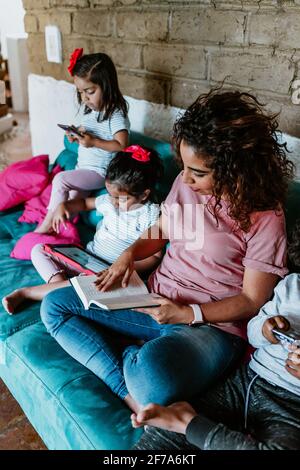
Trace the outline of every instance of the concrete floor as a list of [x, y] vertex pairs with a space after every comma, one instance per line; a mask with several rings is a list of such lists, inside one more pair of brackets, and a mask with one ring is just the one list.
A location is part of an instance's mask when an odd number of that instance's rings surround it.
[[[22, 410], [0, 378], [0, 450], [46, 450], [45, 445], [27, 419]], [[14, 113], [14, 117], [18, 124], [19, 129], [15, 128], [12, 132], [12, 137], [0, 143], [0, 151], [7, 155], [9, 162], [13, 162], [31, 157], [32, 154], [28, 119], [28, 115], [24, 113]]]

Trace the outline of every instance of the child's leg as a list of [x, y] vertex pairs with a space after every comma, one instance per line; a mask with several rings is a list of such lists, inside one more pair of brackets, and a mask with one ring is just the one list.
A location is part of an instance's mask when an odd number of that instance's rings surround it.
[[48, 207], [48, 212], [43, 222], [34, 231], [38, 233], [46, 233], [51, 229], [53, 213], [60, 203], [68, 200], [70, 191], [73, 199], [84, 198], [88, 196], [91, 190], [99, 189], [104, 186], [105, 178], [95, 171], [91, 170], [77, 169], [79, 170], [64, 171], [56, 175], [53, 180], [51, 195]]
[[63, 275], [59, 274], [54, 276], [49, 284], [42, 284], [40, 285], [21, 288], [14, 291], [2, 299], [3, 306], [7, 312], [12, 315], [12, 314], [16, 313], [16, 308], [26, 300], [40, 301], [50, 292], [59, 288], [66, 287], [69, 285], [69, 280], [65, 279]]
[[77, 275], [78, 271], [60, 260], [45, 252], [42, 244], [38, 244], [32, 249], [31, 256], [31, 260], [37, 271], [47, 284], [43, 284], [35, 286], [24, 287], [16, 290], [6, 296], [2, 299], [2, 303], [5, 309], [9, 314], [13, 314], [23, 301], [28, 300], [34, 300], [39, 301], [43, 299], [45, 295], [52, 291], [59, 288], [69, 286], [68, 276]]

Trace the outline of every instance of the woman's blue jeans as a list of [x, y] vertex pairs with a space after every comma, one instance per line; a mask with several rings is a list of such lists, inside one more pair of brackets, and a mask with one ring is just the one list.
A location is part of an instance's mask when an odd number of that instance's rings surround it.
[[[67, 287], [50, 292], [43, 300], [41, 308], [41, 317], [48, 331], [67, 353], [89, 369], [104, 382], [117, 395], [123, 400], [128, 393], [140, 404], [152, 402], [166, 405], [174, 401], [186, 399], [201, 392], [229, 371], [237, 362], [244, 352], [246, 342], [238, 337], [225, 332], [215, 327], [205, 324], [194, 327], [182, 324], [160, 325], [148, 315], [130, 310], [106, 311], [96, 307], [85, 310], [73, 287]], [[139, 346], [135, 344], [125, 347], [120, 335], [142, 340], [146, 342]]]

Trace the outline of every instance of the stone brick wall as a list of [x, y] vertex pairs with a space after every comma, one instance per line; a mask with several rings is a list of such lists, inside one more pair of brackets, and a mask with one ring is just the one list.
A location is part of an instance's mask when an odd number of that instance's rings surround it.
[[[26, 11], [25, 22], [26, 30], [29, 34], [28, 44], [31, 67], [31, 72], [60, 79], [70, 80], [67, 70], [69, 56], [75, 47], [83, 47], [86, 53], [101, 51], [108, 53], [117, 65], [122, 92], [133, 97], [167, 105], [186, 107], [201, 93], [225, 80], [225, 86], [254, 92], [274, 112], [281, 110], [280, 123], [282, 130], [300, 137], [300, 105], [292, 103], [293, 83], [300, 75], [298, 71], [300, 56], [300, 0], [289, 1], [275, 0], [232, 0], [226, 1], [216, 0], [22, 0]], [[47, 63], [45, 54], [44, 29], [46, 24], [57, 24], [62, 32], [64, 64]]]

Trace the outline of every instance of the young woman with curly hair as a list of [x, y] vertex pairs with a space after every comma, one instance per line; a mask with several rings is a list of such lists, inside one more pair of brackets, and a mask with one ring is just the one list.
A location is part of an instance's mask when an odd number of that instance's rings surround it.
[[[230, 371], [240, 359], [245, 349], [245, 321], [249, 320], [271, 296], [275, 285], [286, 273], [286, 244], [285, 221], [282, 206], [293, 167], [286, 157], [284, 147], [277, 141], [275, 116], [266, 116], [255, 98], [246, 93], [213, 91], [207, 95], [200, 96], [174, 124], [174, 139], [183, 170], [177, 177], [167, 198], [162, 206], [162, 213], [158, 224], [147, 231], [116, 260], [108, 270], [98, 274], [98, 289], [106, 290], [118, 280], [127, 285], [135, 261], [143, 259], [161, 250], [169, 243], [160, 266], [150, 276], [148, 284], [151, 291], [161, 295], [159, 307], [143, 309], [115, 311], [111, 314], [98, 308], [84, 309], [72, 288], [65, 288], [49, 294], [43, 301], [41, 310], [42, 318], [48, 330], [66, 351], [96, 374], [135, 412], [141, 405], [149, 403], [167, 404], [179, 399], [185, 399], [207, 388]], [[131, 345], [122, 350], [115, 340], [117, 332], [143, 340], [142, 344]], [[85, 318], [95, 321], [94, 325]]]

